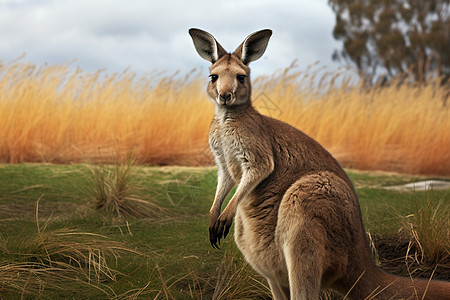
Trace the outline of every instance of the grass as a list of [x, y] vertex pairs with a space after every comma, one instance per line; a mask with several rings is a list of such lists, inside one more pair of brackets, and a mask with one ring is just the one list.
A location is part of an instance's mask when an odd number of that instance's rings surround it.
[[[90, 189], [93, 185], [92, 168], [103, 168], [113, 172], [116, 166], [20, 164], [16, 165], [0, 165], [0, 286], [0, 299], [52, 299], [65, 298], [88, 299], [96, 298], [107, 299], [268, 299], [270, 294], [266, 282], [248, 266], [230, 238], [224, 239], [221, 252], [210, 248], [208, 236], [208, 212], [215, 189], [217, 171], [213, 168], [171, 167], [152, 167], [132, 166], [127, 182], [137, 188], [132, 191], [134, 196], [161, 209], [155, 214], [133, 216], [125, 214], [119, 218], [107, 212], [95, 209]], [[416, 181], [417, 177], [350, 171], [350, 175], [357, 187], [366, 228], [371, 232], [382, 267], [389, 266], [392, 260], [401, 261], [401, 269], [397, 266], [395, 272], [402, 273], [428, 268], [432, 271], [437, 264], [426, 259], [419, 265], [405, 265], [406, 250], [394, 257], [386, 255], [380, 241], [387, 239], [396, 240], [396, 245], [401, 241], [413, 241], [405, 230], [404, 221], [413, 222], [411, 215], [427, 209], [427, 202], [433, 207], [430, 211], [448, 212], [450, 205], [446, 191], [419, 192], [403, 192], [383, 190], [380, 186]], [[442, 222], [444, 226], [439, 232], [449, 232], [448, 223]], [[335, 299], [333, 294], [325, 293], [322, 299]], [[434, 279], [448, 275], [437, 270]], [[440, 264], [448, 268], [448, 259]]]
[[419, 196], [413, 193], [412, 200], [414, 206], [414, 210], [412, 214], [403, 217], [403, 223], [405, 231], [410, 236], [411, 242], [420, 250], [420, 261], [427, 260], [434, 262], [439, 262], [450, 256], [450, 206], [448, 205], [449, 193], [444, 194], [440, 199], [432, 196], [432, 191], [429, 191], [423, 195], [419, 195], [425, 199], [415, 199]]
[[[203, 165], [213, 163], [207, 147], [208, 128], [213, 112], [213, 106], [207, 98], [205, 90], [206, 80], [200, 72], [193, 71], [185, 76], [170, 76], [154, 73], [140, 77], [127, 70], [119, 74], [108, 74], [100, 71], [93, 73], [75, 70], [69, 65], [47, 65], [39, 66], [21, 62], [0, 65], [0, 162], [9, 163], [34, 162], [62, 163], [93, 162], [112, 163], [111, 152], [134, 153], [139, 162], [155, 165]], [[364, 89], [361, 83], [350, 80], [348, 73], [326, 73], [315, 67], [299, 73], [292, 67], [272, 75], [254, 78], [253, 104], [263, 113], [283, 120], [299, 128], [319, 141], [337, 157], [344, 166], [357, 169], [394, 171], [412, 174], [431, 174], [449, 176], [450, 154], [447, 148], [450, 143], [450, 108], [445, 102], [446, 88], [433, 82], [426, 86], [399, 85], [395, 84], [382, 88]]]
[[251, 268], [240, 256], [236, 247], [235, 248], [232, 242], [229, 247], [225, 252], [223, 259], [219, 265], [217, 275], [218, 275], [212, 298], [213, 300], [228, 299], [266, 299], [271, 296], [270, 288], [268, 288], [267, 282], [259, 277], [254, 276], [254, 272]]
[[[103, 165], [89, 167], [92, 182], [91, 189], [94, 205], [96, 209], [104, 211], [112, 217], [122, 218], [131, 216], [138, 217], [149, 217], [161, 213], [163, 209], [151, 202], [142, 200], [136, 193], [139, 188], [138, 184], [133, 184], [132, 180], [133, 164], [134, 160], [131, 155], [127, 158], [115, 158], [115, 162], [112, 167]], [[123, 163], [119, 160], [125, 160]]]

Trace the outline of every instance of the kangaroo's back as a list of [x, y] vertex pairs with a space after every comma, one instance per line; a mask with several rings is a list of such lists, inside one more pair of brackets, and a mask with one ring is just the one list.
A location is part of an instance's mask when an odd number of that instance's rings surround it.
[[327, 150], [311, 137], [294, 127], [281, 121], [268, 117], [263, 117], [265, 122], [271, 131], [273, 152], [280, 169], [289, 169], [289, 172], [292, 173], [292, 177], [297, 177], [310, 172], [319, 171], [329, 171], [335, 173], [346, 182], [349, 186], [353, 188], [353, 184], [338, 162]]
[[[330, 287], [355, 299], [375, 297], [381, 299], [421, 298], [426, 299], [449, 299], [449, 282], [429, 282], [393, 276], [380, 270], [373, 261], [363, 225], [357, 196], [350, 179], [333, 156], [313, 139], [297, 129], [283, 122], [259, 114], [251, 104], [250, 63], [261, 57], [265, 51], [272, 32], [268, 30], [261, 30], [247, 37], [233, 53], [227, 53], [211, 34], [198, 29], [191, 29], [190, 33], [197, 51], [201, 57], [211, 62], [210, 75], [207, 92], [215, 107], [215, 115], [210, 127], [209, 142], [218, 167], [218, 181], [215, 198], [210, 211], [210, 241], [213, 247], [219, 248], [220, 240], [226, 237], [234, 219], [236, 243], [246, 259], [254, 269], [266, 278], [275, 299], [318, 299], [321, 288]], [[238, 189], [221, 213], [222, 202], [235, 184]]]

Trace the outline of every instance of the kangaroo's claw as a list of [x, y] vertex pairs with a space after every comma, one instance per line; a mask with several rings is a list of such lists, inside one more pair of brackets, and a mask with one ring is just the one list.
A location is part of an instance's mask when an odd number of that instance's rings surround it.
[[213, 247], [213, 248], [220, 249], [218, 245], [220, 245], [220, 240], [228, 235], [230, 228], [232, 224], [232, 218], [230, 219], [229, 220], [223, 217], [219, 217], [216, 221], [212, 227], [211, 225], [209, 229], [210, 237], [210, 242]]
[[[220, 248], [217, 244], [217, 240], [218, 241], [216, 233], [214, 223], [214, 225], [209, 228], [209, 232], [210, 242], [213, 248], [220, 250]], [[219, 243], [220, 245], [220, 241], [219, 239]]]

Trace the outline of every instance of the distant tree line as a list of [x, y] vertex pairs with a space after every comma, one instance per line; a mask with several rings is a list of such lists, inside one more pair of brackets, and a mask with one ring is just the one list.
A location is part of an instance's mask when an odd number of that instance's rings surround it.
[[385, 74], [383, 79], [388, 80], [401, 74], [408, 74], [409, 80], [418, 83], [426, 83], [429, 78], [441, 78], [441, 84], [448, 85], [450, 76], [450, 0], [329, 0], [329, 4], [336, 15], [336, 22], [333, 33], [335, 39], [343, 42], [343, 48], [334, 52], [333, 59], [346, 61], [355, 65], [363, 78], [370, 84], [376, 80], [380, 80], [380, 74]]

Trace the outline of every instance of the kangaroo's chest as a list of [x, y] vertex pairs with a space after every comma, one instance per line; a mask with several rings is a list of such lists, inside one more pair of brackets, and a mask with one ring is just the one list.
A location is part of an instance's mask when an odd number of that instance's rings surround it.
[[[275, 239], [275, 230], [277, 222], [277, 216], [279, 203], [281, 195], [273, 192], [277, 186], [275, 178], [270, 177], [247, 196], [247, 198], [238, 205], [237, 212], [235, 218], [235, 239], [238, 246], [248, 262], [260, 273], [271, 277], [285, 275], [284, 269], [278, 267], [284, 265], [282, 262], [283, 258], [280, 254]], [[257, 165], [248, 164], [247, 158], [252, 156], [251, 150], [254, 146], [249, 138], [247, 138], [250, 134], [235, 127], [222, 126], [218, 123], [213, 123], [211, 127], [209, 139], [211, 150], [219, 167], [226, 169], [232, 177], [235, 182], [239, 183], [243, 172], [246, 168], [257, 167]]]
[[246, 147], [245, 143], [240, 136], [238, 131], [228, 126], [217, 126], [211, 129], [209, 139], [210, 147], [217, 163], [222, 168], [226, 169], [232, 177], [234, 181], [238, 183], [242, 176], [243, 165], [246, 161]]

